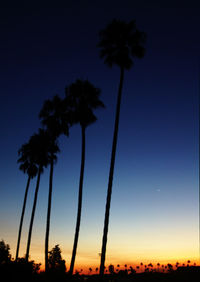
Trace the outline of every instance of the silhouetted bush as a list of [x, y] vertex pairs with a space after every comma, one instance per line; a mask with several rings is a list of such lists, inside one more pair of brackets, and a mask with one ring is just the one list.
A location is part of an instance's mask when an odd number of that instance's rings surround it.
[[66, 269], [65, 262], [65, 260], [63, 260], [61, 254], [61, 250], [59, 246], [60, 245], [55, 245], [55, 246], [49, 253], [48, 261], [49, 267], [49, 271], [50, 273], [54, 272], [58, 273], [59, 272], [65, 273]]
[[10, 246], [7, 244], [5, 244], [4, 240], [1, 240], [0, 243], [0, 264], [2, 264], [10, 262], [11, 258], [10, 251]]

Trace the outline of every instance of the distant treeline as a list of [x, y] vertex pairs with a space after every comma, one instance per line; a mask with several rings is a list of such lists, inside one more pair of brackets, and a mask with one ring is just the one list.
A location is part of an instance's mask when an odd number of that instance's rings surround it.
[[57, 282], [68, 281], [103, 281], [115, 282], [126, 281], [173, 281], [188, 282], [199, 281], [196, 279], [200, 278], [200, 267], [193, 263], [189, 260], [185, 263], [180, 264], [178, 261], [175, 265], [170, 264], [164, 265], [159, 263], [155, 264], [150, 263], [146, 265], [142, 263], [134, 268], [126, 264], [122, 266], [118, 264], [115, 266], [111, 264], [105, 269], [105, 274], [103, 279], [98, 273], [98, 268], [93, 269], [90, 267], [88, 271], [76, 270], [72, 276], [69, 270], [68, 272], [64, 260], [63, 261], [60, 248], [58, 244], [49, 252], [48, 259], [49, 264], [48, 267], [49, 271], [47, 272], [40, 271], [41, 264], [30, 260], [27, 262], [25, 258], [18, 258], [17, 261], [12, 258], [9, 245], [2, 240], [0, 243], [0, 281], [12, 282], [17, 281], [53, 281]]

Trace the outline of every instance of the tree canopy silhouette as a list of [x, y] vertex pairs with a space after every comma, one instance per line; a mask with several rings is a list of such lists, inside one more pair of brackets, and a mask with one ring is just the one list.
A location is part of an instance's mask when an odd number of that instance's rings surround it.
[[69, 125], [71, 121], [69, 107], [67, 101], [66, 101], [62, 99], [57, 95], [55, 95], [52, 99], [52, 100], [49, 99], [45, 101], [41, 110], [39, 114], [39, 118], [41, 119], [43, 125], [51, 134], [55, 139], [57, 138], [62, 134], [66, 135], [67, 137], [69, 134]]
[[5, 240], [1, 240], [0, 243], [0, 264], [8, 263], [11, 259], [10, 250], [10, 246], [3, 241]]
[[48, 254], [48, 258], [49, 270], [52, 271], [61, 272], [65, 272], [66, 269], [65, 264], [65, 260], [63, 260], [61, 254], [61, 250], [59, 246], [60, 245], [55, 245], [55, 246]]

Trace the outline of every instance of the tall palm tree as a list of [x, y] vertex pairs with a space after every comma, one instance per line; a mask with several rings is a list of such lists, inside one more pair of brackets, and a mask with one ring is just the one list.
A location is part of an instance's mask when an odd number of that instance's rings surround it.
[[48, 167], [47, 166], [50, 162], [50, 157], [48, 149], [49, 136], [48, 135], [44, 130], [40, 129], [38, 133], [31, 136], [29, 143], [30, 143], [31, 153], [31, 157], [37, 165], [38, 167], [37, 181], [35, 191], [34, 200], [32, 210], [28, 236], [26, 253], [26, 257], [25, 258], [27, 262], [29, 257], [30, 246], [32, 234], [32, 230], [35, 213], [37, 201], [38, 192], [39, 188], [41, 172], [42, 174], [44, 167]]
[[50, 166], [49, 185], [49, 190], [48, 201], [47, 216], [46, 227], [45, 246], [45, 270], [46, 272], [49, 270], [48, 257], [49, 236], [50, 224], [51, 206], [52, 194], [53, 182], [53, 178], [54, 164], [57, 160], [57, 158], [56, 153], [59, 152], [59, 148], [56, 141], [52, 139], [52, 143], [49, 149], [50, 155]]
[[28, 178], [25, 191], [23, 204], [20, 221], [19, 228], [17, 245], [16, 252], [16, 262], [18, 258], [20, 244], [22, 228], [25, 210], [26, 206], [27, 198], [30, 182], [30, 180], [36, 176], [38, 171], [38, 169], [35, 163], [31, 160], [30, 151], [30, 145], [31, 144], [27, 143], [23, 145], [22, 146], [18, 152], [19, 158], [17, 162], [20, 163], [21, 163], [19, 169], [21, 170], [28, 175]]
[[120, 69], [120, 80], [119, 84], [116, 111], [114, 131], [111, 157], [109, 177], [107, 195], [106, 207], [105, 212], [104, 227], [102, 243], [101, 259], [100, 268], [100, 275], [104, 275], [104, 270], [106, 250], [108, 229], [111, 198], [112, 190], [112, 186], [114, 170], [117, 142], [119, 121], [121, 100], [123, 83], [124, 77], [124, 71], [128, 70], [132, 67], [133, 63], [133, 57], [142, 58], [144, 55], [144, 49], [143, 45], [145, 41], [145, 34], [137, 29], [136, 25], [134, 20], [127, 23], [126, 22], [114, 19], [106, 28], [99, 33], [100, 37], [100, 41], [98, 45], [100, 49], [100, 57], [104, 59], [104, 63], [110, 67], [117, 65]]
[[54, 164], [57, 159], [56, 153], [60, 151], [57, 142], [58, 137], [62, 132], [68, 136], [68, 122], [66, 114], [67, 114], [66, 108], [63, 107], [63, 102], [57, 95], [51, 100], [46, 100], [41, 111], [39, 115], [40, 119], [42, 119], [42, 123], [45, 127], [49, 135], [49, 146], [48, 150], [50, 153], [50, 165], [49, 188], [48, 202], [47, 215], [46, 227], [45, 246], [45, 271], [48, 272], [49, 268], [48, 258], [49, 240], [50, 222], [51, 208], [52, 196], [53, 180], [53, 176]]
[[100, 89], [95, 87], [87, 80], [77, 80], [76, 82], [71, 84], [70, 86], [66, 88], [66, 98], [67, 102], [70, 106], [73, 123], [79, 123], [81, 127], [82, 141], [81, 165], [80, 172], [79, 188], [77, 218], [75, 232], [73, 248], [71, 261], [69, 273], [72, 275], [73, 273], [77, 248], [81, 218], [82, 202], [83, 180], [84, 176], [85, 156], [85, 133], [86, 129], [90, 124], [94, 123], [97, 119], [92, 110], [100, 107], [104, 107], [103, 103], [99, 98], [100, 93]]

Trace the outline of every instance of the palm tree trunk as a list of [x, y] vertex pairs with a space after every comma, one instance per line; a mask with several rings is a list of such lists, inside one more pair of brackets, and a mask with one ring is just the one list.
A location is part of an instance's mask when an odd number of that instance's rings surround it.
[[122, 91], [123, 82], [124, 76], [124, 70], [125, 69], [121, 68], [120, 73], [120, 80], [118, 92], [118, 96], [116, 110], [115, 124], [113, 138], [112, 150], [110, 166], [109, 179], [108, 184], [107, 197], [105, 213], [104, 224], [103, 236], [102, 243], [101, 257], [100, 270], [100, 276], [103, 276], [104, 272], [105, 260], [106, 252], [107, 238], [109, 221], [110, 205], [111, 201], [112, 187], [113, 178], [115, 161], [116, 150], [118, 133], [119, 120]]
[[74, 266], [76, 254], [77, 247], [79, 234], [80, 224], [81, 218], [82, 200], [83, 181], [84, 174], [85, 156], [85, 127], [83, 126], [81, 127], [82, 133], [82, 151], [81, 164], [80, 175], [79, 188], [78, 207], [77, 215], [76, 228], [75, 232], [74, 243], [73, 248], [71, 261], [69, 273], [70, 273], [71, 276], [73, 273]]
[[28, 175], [28, 179], [25, 192], [23, 206], [21, 216], [19, 228], [18, 239], [17, 243], [16, 256], [16, 260], [17, 262], [19, 251], [21, 237], [21, 234], [23, 222], [24, 215], [26, 206], [27, 196], [29, 188], [31, 177], [29, 176]]
[[30, 246], [31, 241], [32, 231], [33, 224], [35, 212], [37, 200], [37, 198], [39, 187], [41, 171], [41, 168], [39, 168], [39, 170], [38, 174], [36, 187], [35, 192], [34, 201], [32, 211], [30, 224], [29, 229], [27, 245], [26, 256], [26, 261], [28, 262]]
[[51, 206], [52, 194], [53, 172], [54, 167], [53, 162], [53, 156], [51, 159], [50, 170], [49, 187], [48, 205], [47, 215], [46, 230], [45, 247], [45, 272], [48, 272], [49, 267], [48, 260], [48, 250], [49, 236], [50, 224]]

